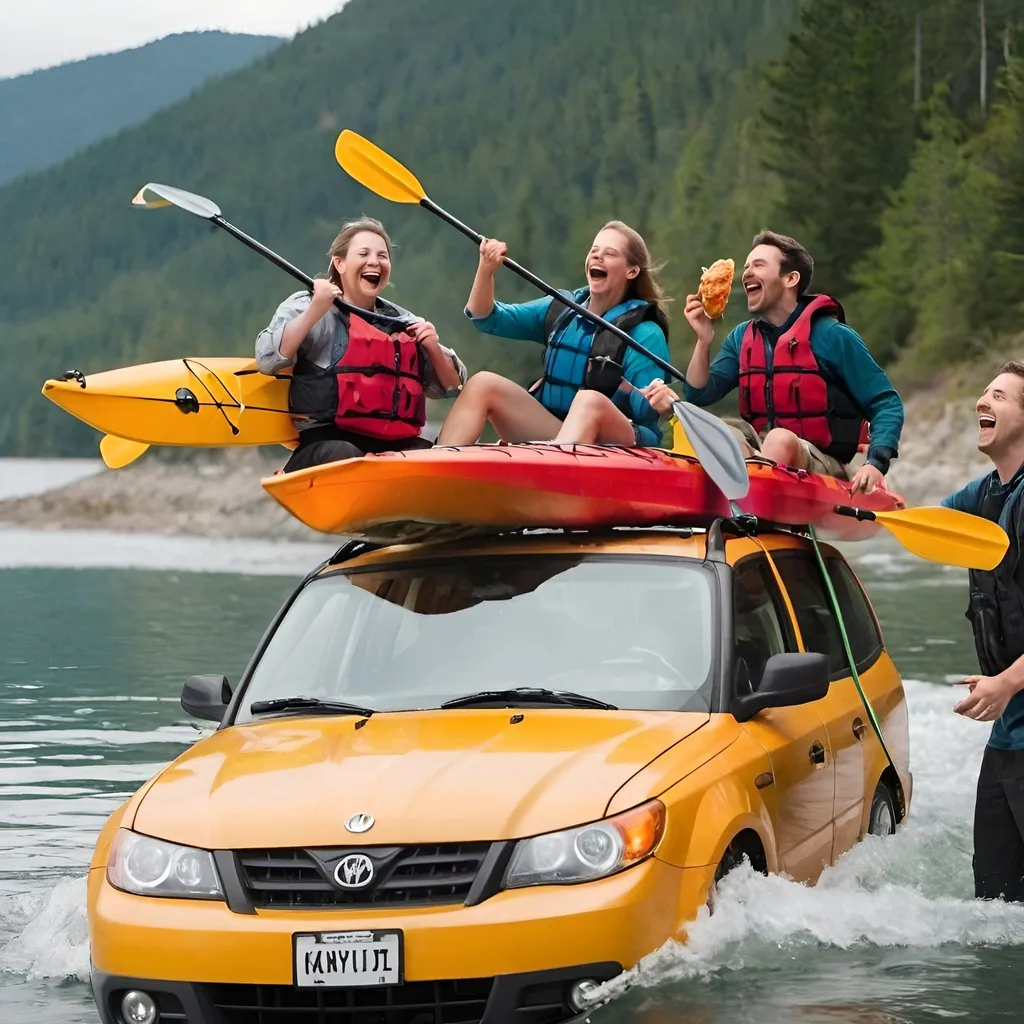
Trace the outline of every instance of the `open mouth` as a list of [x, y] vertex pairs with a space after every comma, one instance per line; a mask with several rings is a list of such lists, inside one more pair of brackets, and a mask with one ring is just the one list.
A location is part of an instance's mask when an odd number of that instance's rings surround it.
[[762, 292], [762, 285], [758, 282], [751, 282], [744, 285], [744, 289], [747, 296], [748, 300], [754, 299], [760, 296]]
[[607, 271], [600, 267], [596, 266], [593, 266], [588, 269], [588, 275], [591, 280], [601, 281], [607, 278]]
[[381, 279], [381, 274], [378, 272], [364, 272], [361, 276], [362, 279], [373, 287], [377, 287], [380, 283]]
[[996, 421], [994, 417], [986, 414], [979, 415], [979, 429], [983, 430], [987, 429], [991, 429], [995, 427]]

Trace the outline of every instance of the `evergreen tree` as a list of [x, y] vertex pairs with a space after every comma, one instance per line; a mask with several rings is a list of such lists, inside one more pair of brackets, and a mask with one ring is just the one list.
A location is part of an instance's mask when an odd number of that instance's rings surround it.
[[765, 119], [772, 133], [766, 165], [778, 174], [783, 192], [775, 229], [795, 236], [811, 250], [816, 264], [815, 287], [840, 295], [848, 289], [853, 264], [878, 241], [877, 216], [884, 202], [884, 189], [897, 186], [905, 173], [913, 143], [912, 76], [912, 23], [903, 6], [890, 0], [810, 0], [783, 58], [768, 73], [770, 93]]
[[986, 296], [994, 326], [1010, 331], [1020, 331], [1020, 318], [1024, 310], [1024, 288], [1020, 285], [1024, 274], [1024, 59], [1012, 58], [998, 78], [997, 97], [983, 138], [979, 144], [982, 156], [997, 177], [996, 194], [997, 227], [993, 238], [992, 273], [986, 277]]
[[917, 144], [909, 172], [880, 218], [881, 244], [867, 256], [854, 275], [862, 288], [850, 306], [857, 312], [865, 339], [879, 358], [888, 361], [909, 343], [913, 343], [915, 364], [939, 368], [967, 354], [972, 343], [977, 348], [985, 338], [986, 311], [981, 285], [987, 273], [987, 252], [997, 224], [998, 178], [980, 162], [961, 122], [951, 113], [949, 87], [939, 86], [925, 108], [925, 135]]

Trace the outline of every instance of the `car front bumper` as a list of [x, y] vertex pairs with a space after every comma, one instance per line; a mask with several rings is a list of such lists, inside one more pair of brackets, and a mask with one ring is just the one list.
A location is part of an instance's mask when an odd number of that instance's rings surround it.
[[410, 983], [397, 998], [384, 989], [357, 990], [311, 990], [269, 985], [221, 985], [128, 978], [92, 970], [92, 989], [102, 1024], [125, 1024], [120, 1012], [121, 1001], [128, 991], [144, 991], [157, 1003], [159, 1024], [256, 1024], [308, 1022], [314, 1024], [370, 1020], [384, 1024], [405, 1024], [413, 1020], [455, 1020], [488, 1024], [571, 1024], [585, 1021], [591, 1011], [578, 1012], [568, 1003], [568, 993], [580, 980], [606, 981], [622, 971], [618, 963], [597, 963], [546, 971], [496, 976], [492, 979], [473, 979], [458, 983]]
[[[215, 1004], [247, 1005], [259, 1000], [296, 1000], [313, 995], [313, 1015], [298, 1014], [295, 1019], [317, 1022], [315, 997], [328, 989], [294, 989], [293, 934], [394, 928], [403, 932], [403, 981], [397, 999], [415, 996], [415, 986], [451, 986], [468, 979], [475, 986], [470, 1001], [480, 1002], [481, 986], [488, 986], [480, 1015], [456, 1018], [496, 1024], [506, 1020], [537, 1024], [573, 1019], [566, 993], [580, 979], [606, 980], [683, 933], [681, 928], [704, 902], [715, 867], [680, 869], [654, 858], [610, 878], [573, 886], [548, 886], [500, 892], [476, 905], [348, 910], [261, 910], [246, 914], [234, 913], [224, 902], [137, 897], [110, 887], [102, 867], [89, 872], [89, 924], [95, 995], [104, 1024], [119, 1024], [120, 998], [132, 987], [166, 999], [160, 1022], [187, 1021], [191, 1024], [263, 1024], [290, 1019], [287, 1013], [227, 1016]], [[358, 1000], [383, 989], [338, 989]], [[565, 1003], [562, 1015], [553, 1015], [552, 1000]], [[515, 1004], [520, 998], [536, 1004], [533, 1012]], [[424, 1005], [437, 995], [422, 989]]]

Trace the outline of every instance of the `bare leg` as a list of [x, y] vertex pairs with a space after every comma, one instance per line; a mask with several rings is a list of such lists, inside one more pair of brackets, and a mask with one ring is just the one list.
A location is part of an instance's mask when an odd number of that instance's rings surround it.
[[810, 466], [807, 450], [796, 435], [787, 429], [776, 428], [769, 431], [762, 443], [761, 454], [766, 458], [780, 465], [796, 469], [809, 470]]
[[590, 390], [583, 390], [578, 392], [560, 429], [554, 439], [556, 443], [596, 443], [634, 446], [636, 441], [632, 423], [603, 393]]
[[438, 436], [437, 445], [469, 445], [478, 441], [489, 420], [501, 438], [509, 442], [548, 441], [556, 435], [561, 425], [560, 421], [519, 385], [495, 373], [483, 371], [470, 378], [449, 413]]

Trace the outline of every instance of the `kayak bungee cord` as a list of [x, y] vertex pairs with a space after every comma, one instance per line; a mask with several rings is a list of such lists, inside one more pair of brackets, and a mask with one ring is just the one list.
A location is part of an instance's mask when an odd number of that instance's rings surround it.
[[185, 357], [182, 361], [188, 371], [200, 384], [208, 394], [213, 404], [223, 416], [233, 435], [238, 435], [240, 428], [233, 423], [225, 411], [224, 403], [220, 402], [214, 395], [207, 384], [191, 366], [189, 362], [193, 361], [213, 377], [232, 399], [234, 404], [229, 407], [239, 409], [239, 416], [244, 410], [244, 405], [241, 400], [235, 398], [216, 372], [212, 371], [200, 361]]
[[832, 608], [839, 630], [853, 681], [872, 726], [895, 777], [895, 782], [900, 808], [901, 818], [906, 812], [906, 803], [901, 780], [887, 745], [872, 705], [862, 686], [843, 616], [833, 584], [822, 555], [813, 525], [808, 524], [808, 531], [819, 569], [823, 578]]

